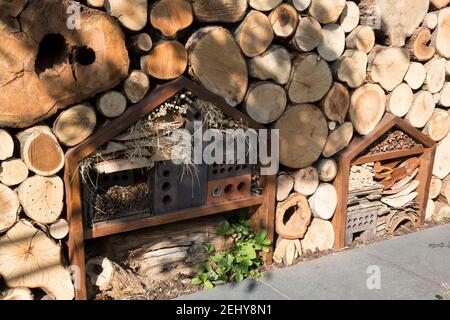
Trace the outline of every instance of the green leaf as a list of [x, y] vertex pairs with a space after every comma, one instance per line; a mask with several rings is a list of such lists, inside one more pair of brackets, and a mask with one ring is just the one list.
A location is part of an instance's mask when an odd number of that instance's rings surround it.
[[267, 235], [267, 230], [263, 229], [261, 229], [257, 235], [256, 234], [255, 240], [260, 243], [264, 241]]
[[236, 282], [240, 282], [244, 280], [244, 276], [240, 273], [239, 273], [237, 274], [236, 275]]
[[233, 233], [234, 231], [235, 230], [231, 227], [229, 222], [228, 221], [224, 221], [223, 223], [219, 225], [218, 232], [221, 235], [229, 235]]
[[199, 279], [203, 282], [209, 281], [208, 280], [208, 278], [206, 273], [203, 273], [199, 275]]
[[193, 278], [191, 281], [192, 284], [195, 285], [201, 285], [199, 284], [203, 283], [203, 281], [196, 277], [197, 278]]
[[206, 289], [210, 289], [214, 288], [214, 286], [212, 282], [208, 280], [204, 282], [204, 288]]
[[267, 239], [266, 238], [263, 242], [262, 240], [262, 244], [265, 245], [270, 245], [272, 243], [271, 240]]

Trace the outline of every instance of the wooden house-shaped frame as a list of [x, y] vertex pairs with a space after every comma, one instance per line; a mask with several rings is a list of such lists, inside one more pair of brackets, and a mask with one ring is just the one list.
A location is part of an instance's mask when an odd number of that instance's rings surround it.
[[[167, 214], [131, 220], [120, 220], [101, 227], [86, 228], [83, 222], [81, 179], [78, 167], [80, 161], [88, 157], [101, 146], [112, 139], [182, 90], [188, 90], [201, 99], [212, 103], [226, 115], [252, 129], [263, 129], [265, 128], [238, 110], [227, 105], [224, 99], [208, 91], [204, 88], [184, 77], [182, 77], [167, 84], [158, 87], [140, 102], [128, 108], [124, 114], [102, 126], [94, 134], [81, 144], [69, 150], [65, 157], [65, 171], [64, 175], [66, 196], [67, 216], [70, 229], [68, 241], [69, 256], [70, 264], [78, 269], [76, 273], [79, 278], [78, 285], [76, 289], [76, 299], [81, 300], [87, 299], [85, 260], [85, 240], [151, 227], [244, 208], [248, 208], [251, 222], [255, 229], [263, 228], [267, 230], [269, 239], [273, 241], [274, 231], [275, 197], [276, 188], [274, 175], [264, 176], [262, 184], [264, 188], [262, 195], [239, 200], [226, 202], [221, 204], [205, 206], [172, 212]], [[269, 264], [272, 259], [272, 252], [265, 256]]]
[[[334, 245], [335, 249], [342, 249], [345, 245], [345, 233], [347, 214], [347, 200], [349, 185], [350, 170], [353, 165], [359, 165], [371, 162], [400, 159], [400, 158], [416, 156], [420, 158], [420, 169], [416, 179], [420, 182], [417, 190], [418, 195], [416, 200], [420, 208], [421, 212], [419, 223], [423, 225], [425, 218], [425, 214], [432, 175], [433, 166], [436, 149], [436, 143], [430, 138], [411, 125], [406, 121], [391, 114], [387, 113], [374, 130], [368, 135], [354, 138], [349, 146], [338, 155], [338, 172], [334, 184], [338, 193], [338, 204], [332, 221], [335, 233], [335, 241]], [[364, 151], [386, 133], [395, 127], [407, 134], [418, 142], [423, 146], [410, 149], [386, 152], [375, 154], [360, 156]]]

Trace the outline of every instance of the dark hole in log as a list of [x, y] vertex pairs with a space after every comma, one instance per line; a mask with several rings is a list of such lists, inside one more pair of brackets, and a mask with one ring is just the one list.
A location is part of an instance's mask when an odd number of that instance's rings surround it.
[[68, 47], [64, 37], [60, 34], [48, 34], [42, 39], [40, 44], [38, 53], [36, 57], [35, 64], [35, 71], [38, 76], [46, 70], [52, 68], [56, 65], [63, 63], [66, 59], [68, 55]]
[[225, 194], [231, 194], [233, 187], [233, 186], [234, 185], [230, 184], [226, 186], [224, 190]]
[[96, 59], [96, 55], [93, 49], [90, 48], [86, 46], [81, 46], [83, 47], [78, 47], [75, 51], [75, 61], [80, 64], [85, 66], [90, 65], [94, 63]]
[[283, 224], [286, 225], [290, 222], [291, 219], [295, 212], [299, 209], [298, 206], [293, 206], [291, 207], [285, 211], [283, 218]]
[[245, 187], [246, 187], [246, 183], [244, 182], [240, 182], [237, 187], [237, 190], [240, 192], [244, 191]]

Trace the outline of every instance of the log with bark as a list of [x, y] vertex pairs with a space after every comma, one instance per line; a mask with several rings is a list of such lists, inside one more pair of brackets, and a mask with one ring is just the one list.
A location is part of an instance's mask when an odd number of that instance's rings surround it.
[[311, 211], [305, 196], [299, 193], [293, 193], [284, 201], [277, 205], [276, 214], [276, 219], [275, 223], [276, 231], [283, 239], [293, 240], [302, 238], [307, 230], [311, 220]]
[[161, 0], [153, 4], [150, 15], [150, 21], [151, 25], [162, 33], [166, 37], [172, 37], [176, 36], [178, 32], [189, 27], [193, 22], [193, 10], [190, 1], [184, 0]]
[[142, 58], [141, 67], [144, 67], [143, 71], [154, 78], [165, 80], [175, 79], [183, 74], [186, 69], [188, 62], [188, 54], [184, 46], [180, 42], [173, 40], [175, 41], [161, 41], [155, 45], [149, 55]]
[[235, 38], [245, 56], [252, 58], [262, 54], [269, 48], [272, 43], [274, 36], [274, 34], [271, 23], [268, 17], [259, 11], [252, 10], [247, 15], [235, 31]]
[[312, 166], [305, 168], [301, 169], [296, 172], [292, 174], [294, 179], [294, 191], [301, 194], [305, 196], [309, 196], [315, 193], [319, 185], [319, 174], [317, 170], [314, 166]]
[[132, 37], [131, 37], [127, 44], [128, 50], [137, 55], [148, 52], [152, 49], [153, 45], [152, 39], [149, 34], [145, 33], [140, 33], [136, 35]]
[[96, 103], [97, 109], [102, 115], [108, 118], [114, 118], [119, 116], [125, 112], [127, 105], [127, 100], [125, 96], [121, 92], [112, 90], [106, 92], [99, 96]]
[[243, 104], [247, 114], [257, 122], [263, 124], [268, 124], [278, 120], [285, 110], [287, 103], [286, 93], [283, 87], [271, 82], [259, 82], [250, 86]]
[[433, 58], [435, 52], [435, 48], [428, 45], [430, 41], [431, 37], [431, 30], [425, 27], [419, 27], [414, 33], [408, 42], [406, 46], [410, 53], [411, 59], [417, 61], [427, 61]]
[[249, 60], [248, 65], [249, 69], [249, 73], [251, 77], [256, 78], [260, 80], [272, 80], [279, 84], [283, 85], [288, 82], [291, 71], [292, 66], [290, 57], [290, 53], [282, 46], [274, 45], [261, 55], [253, 58]]
[[130, 102], [135, 104], [142, 100], [150, 89], [150, 81], [147, 75], [143, 72], [139, 70], [133, 70], [123, 84], [123, 90], [126, 96]]

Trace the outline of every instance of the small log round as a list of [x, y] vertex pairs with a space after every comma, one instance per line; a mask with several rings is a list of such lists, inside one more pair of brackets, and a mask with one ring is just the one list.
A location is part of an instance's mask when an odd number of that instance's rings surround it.
[[17, 196], [15, 192], [4, 184], [0, 184], [0, 209], [1, 207], [0, 216], [0, 233], [4, 232], [10, 229], [17, 221], [20, 204]]
[[350, 95], [348, 90], [346, 86], [342, 85], [341, 83], [335, 82], [330, 90], [321, 102], [321, 106], [324, 113], [329, 120], [334, 121], [340, 124], [344, 123], [350, 104]]
[[0, 182], [7, 186], [13, 186], [17, 185], [21, 183], [28, 177], [29, 171], [26, 165], [21, 159], [16, 159], [12, 158], [2, 162], [1, 165], [0, 178]]
[[148, 0], [105, 0], [104, 6], [108, 14], [117, 18], [122, 25], [128, 29], [132, 31], [139, 31], [143, 29], [146, 25], [148, 20], [148, 9], [147, 11], [148, 4]]
[[160, 0], [153, 5], [150, 15], [150, 21], [151, 25], [162, 33], [166, 37], [174, 37], [180, 31], [190, 26], [193, 22], [193, 10], [190, 1], [182, 0]]
[[442, 180], [439, 178], [435, 176], [432, 176], [430, 187], [429, 195], [429, 199], [436, 199], [440, 194], [440, 193], [442, 186]]
[[430, 119], [425, 126], [423, 132], [435, 141], [440, 141], [445, 138], [448, 134], [450, 130], [450, 116], [447, 111], [442, 109], [436, 108], [433, 113]]
[[99, 112], [104, 116], [108, 118], [113, 118], [117, 117], [121, 115], [125, 112], [127, 105], [127, 100], [125, 96], [121, 93], [117, 91], [111, 90], [102, 94], [97, 100], [96, 106]]
[[248, 115], [257, 122], [261, 124], [268, 124], [278, 120], [285, 110], [287, 102], [286, 92], [282, 86], [269, 82], [260, 82], [252, 85], [249, 89], [246, 97], [244, 101], [244, 107]]
[[450, 107], [450, 82], [446, 82], [443, 87], [439, 94], [439, 100], [438, 104], [443, 107], [448, 108]]
[[266, 52], [259, 56], [253, 58], [248, 61], [249, 73], [251, 77], [261, 80], [272, 80], [277, 83], [281, 85], [285, 85], [289, 80], [290, 75], [292, 66], [291, 62], [290, 53], [284, 47], [275, 45], [269, 48]]
[[413, 101], [413, 92], [411, 88], [405, 83], [403, 83], [398, 86], [388, 95], [387, 99], [386, 110], [391, 113], [399, 117], [404, 117], [409, 111], [412, 105]]
[[329, 62], [335, 61], [337, 59], [343, 54], [345, 47], [345, 33], [341, 26], [337, 24], [328, 24], [322, 27], [322, 36], [318, 46], [318, 52], [320, 56], [324, 59]]
[[150, 81], [148, 77], [144, 72], [137, 70], [133, 70], [124, 82], [123, 85], [123, 89], [126, 96], [130, 102], [135, 104], [142, 100], [150, 89]]
[[212, 22], [233, 23], [241, 21], [247, 10], [247, 0], [192, 0], [192, 4], [195, 16], [196, 19], [200, 22]]
[[450, 37], [450, 8], [446, 8], [439, 11], [438, 24], [432, 36], [432, 43], [436, 50], [439, 55], [443, 58], [450, 59], [450, 44], [448, 40]]
[[309, 196], [315, 193], [319, 185], [319, 174], [316, 168], [312, 166], [306, 168], [298, 170], [297, 172], [293, 173], [294, 183], [294, 191], [301, 194], [305, 196]]
[[353, 30], [348, 36], [346, 40], [346, 47], [349, 49], [354, 49], [362, 51], [366, 53], [366, 54], [370, 52], [374, 47], [375, 43], [375, 34], [372, 28], [368, 26], [359, 26]]
[[322, 154], [325, 158], [329, 158], [333, 156], [337, 153], [346, 148], [350, 143], [353, 136], [353, 126], [351, 122], [346, 122], [340, 126], [336, 129], [332, 131], [328, 137]]
[[435, 203], [432, 199], [428, 199], [427, 201], [427, 205], [425, 213], [425, 219], [426, 221], [431, 220], [434, 214], [435, 210]]
[[332, 218], [336, 209], [337, 205], [337, 192], [335, 188], [332, 184], [324, 183], [319, 186], [314, 194], [310, 197], [308, 201], [312, 212], [315, 218], [319, 218], [324, 220], [328, 220]]
[[282, 38], [286, 38], [291, 36], [296, 30], [299, 22], [299, 15], [297, 11], [294, 7], [287, 3], [283, 3], [277, 7], [270, 13], [269, 18], [275, 35]]
[[269, 11], [277, 7], [283, 0], [248, 0], [250, 7], [260, 11]]
[[338, 166], [336, 161], [333, 159], [331, 159], [321, 158], [316, 165], [318, 172], [320, 181], [325, 182], [332, 182], [335, 178], [337, 174], [338, 170]]
[[293, 5], [299, 12], [304, 11], [310, 6], [311, 2], [311, 0], [291, 0], [291, 1]]
[[439, 11], [432, 11], [434, 12], [430, 12], [426, 15], [422, 24], [423, 27], [427, 27], [428, 29], [433, 30], [437, 27], [438, 23], [438, 19]]
[[437, 93], [441, 91], [445, 82], [446, 77], [446, 73], [445, 69], [446, 65], [446, 60], [439, 58], [435, 58], [425, 64], [425, 68], [427, 72], [424, 85], [425, 83], [424, 89], [429, 91], [432, 93]]
[[366, 78], [366, 70], [368, 62], [368, 58], [366, 54], [362, 51], [356, 50], [346, 50], [341, 57], [338, 58], [332, 65], [332, 70], [336, 78], [345, 83], [352, 88], [358, 88], [365, 82]]
[[9, 289], [4, 292], [0, 292], [0, 301], [19, 301], [34, 300], [34, 297], [30, 289], [22, 287], [18, 287], [20, 288]]
[[104, 6], [105, 0], [87, 0], [87, 4], [92, 7], [98, 8], [102, 8]]
[[431, 38], [431, 34], [430, 29], [424, 27], [420, 27], [422, 28], [417, 29], [412, 36], [408, 42], [406, 46], [410, 53], [412, 60], [419, 61], [423, 62], [432, 59], [435, 54], [435, 48], [431, 46], [427, 46]]
[[346, 1], [344, 0], [312, 0], [308, 11], [310, 15], [318, 20], [322, 24], [327, 24], [336, 22], [339, 18], [345, 7]]
[[293, 38], [290, 43], [295, 49], [301, 52], [309, 52], [316, 48], [319, 44], [321, 40], [322, 36], [322, 28], [320, 24], [317, 20], [310, 16], [306, 16], [301, 18]]
[[351, 1], [346, 1], [346, 4], [344, 9], [341, 15], [339, 21], [339, 23], [346, 34], [352, 31], [358, 26], [360, 13], [358, 5], [355, 2]]
[[368, 135], [376, 126], [381, 120], [385, 112], [386, 97], [384, 91], [379, 85], [373, 84], [367, 84], [357, 89], [352, 95], [349, 114], [355, 130], [361, 135]]
[[48, 227], [48, 230], [50, 234], [54, 239], [59, 240], [63, 239], [68, 235], [69, 231], [69, 226], [67, 221], [63, 219], [58, 219]]
[[5, 160], [13, 156], [14, 150], [14, 142], [11, 136], [6, 130], [0, 129], [0, 161]]
[[286, 200], [291, 192], [293, 188], [294, 184], [294, 179], [289, 174], [282, 172], [277, 175], [277, 195], [276, 197], [279, 202]]
[[274, 34], [271, 23], [268, 17], [259, 11], [252, 10], [249, 13], [235, 31], [235, 38], [245, 56], [252, 58], [262, 54], [269, 48], [272, 43], [274, 36]]
[[423, 64], [422, 64], [418, 62], [411, 62], [407, 74], [406, 74], [404, 79], [405, 81], [409, 86], [412, 90], [417, 90], [422, 87], [425, 81], [426, 75], [426, 70]]
[[184, 46], [179, 41], [161, 41], [155, 45], [149, 55], [147, 56], [144, 64], [145, 68], [144, 72], [157, 79], [166, 80], [174, 79], [180, 76], [185, 72], [188, 62], [188, 54]]
[[311, 211], [309, 207], [308, 202], [305, 196], [298, 193], [295, 193], [290, 195], [288, 199], [283, 202], [278, 204], [276, 212], [276, 232], [285, 239], [292, 240], [302, 238], [307, 230], [311, 220]]
[[413, 105], [410, 110], [406, 116], [406, 118], [414, 127], [419, 128], [423, 128], [431, 117], [435, 108], [435, 104], [431, 93], [427, 91], [420, 91], [414, 95]]
[[333, 225], [328, 221], [317, 218], [314, 218], [311, 223], [310, 227], [306, 233], [304, 238], [301, 242], [303, 252], [311, 251], [312, 252], [329, 250], [333, 248], [335, 238], [334, 235], [335, 235]]
[[140, 33], [136, 35], [132, 37], [131, 37], [128, 43], [128, 48], [137, 55], [140, 54], [148, 52], [152, 49], [153, 44], [152, 39], [149, 34], [145, 33]]

